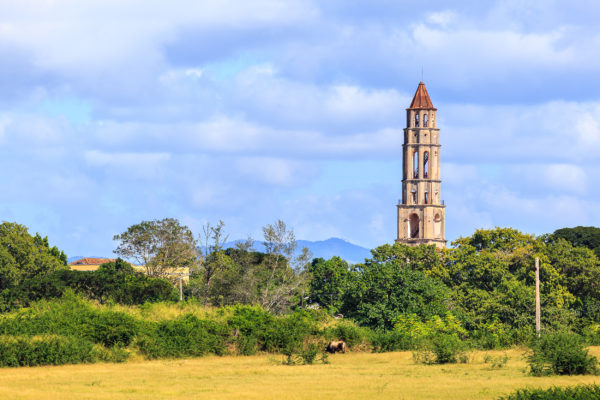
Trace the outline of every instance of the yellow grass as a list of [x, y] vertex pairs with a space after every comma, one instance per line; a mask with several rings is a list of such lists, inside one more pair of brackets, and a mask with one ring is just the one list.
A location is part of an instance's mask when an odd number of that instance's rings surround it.
[[[505, 352], [511, 358], [503, 369], [493, 369], [483, 361], [486, 352], [473, 353], [469, 364], [436, 366], [414, 365], [410, 352], [378, 354], [362, 353], [337, 354], [330, 357], [331, 363], [327, 365], [297, 366], [280, 366], [281, 356], [263, 355], [248, 357], [212, 357], [184, 360], [152, 361], [139, 361], [122, 364], [104, 364], [49, 367], [0, 369], [0, 398], [5, 399], [226, 399], [282, 399], [286, 400], [307, 399], [313, 400], [328, 399], [493, 399], [522, 387], [546, 387], [554, 385], [571, 385], [581, 383], [600, 383], [600, 377], [592, 376], [534, 378], [524, 374], [525, 363], [522, 357], [523, 351], [515, 349]], [[492, 356], [504, 355], [501, 351], [487, 352]], [[600, 355], [600, 346], [591, 350], [596, 355]]]

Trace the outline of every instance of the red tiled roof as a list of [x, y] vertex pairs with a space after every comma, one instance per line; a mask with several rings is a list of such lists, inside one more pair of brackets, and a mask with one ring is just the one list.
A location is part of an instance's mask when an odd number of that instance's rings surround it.
[[69, 265], [99, 265], [110, 262], [113, 262], [117, 259], [99, 258], [83, 258], [76, 261], [69, 263]]
[[410, 106], [409, 109], [429, 109], [436, 110], [433, 105], [425, 86], [424, 82], [420, 82]]

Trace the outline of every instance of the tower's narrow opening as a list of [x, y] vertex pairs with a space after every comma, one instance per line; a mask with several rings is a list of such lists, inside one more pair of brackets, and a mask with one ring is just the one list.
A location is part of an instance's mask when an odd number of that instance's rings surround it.
[[423, 127], [427, 127], [428, 125], [428, 118], [427, 114], [424, 114], [423, 119]]
[[434, 234], [437, 238], [441, 238], [441, 217], [439, 213], [436, 213], [434, 217]]
[[429, 170], [429, 152], [425, 151], [427, 152], [424, 152], [424, 159], [423, 172], [424, 178], [428, 178]]
[[417, 112], [415, 115], [415, 127], [419, 127], [419, 115]]
[[424, 202], [425, 204], [429, 204], [429, 192], [426, 190], [424, 193]]
[[418, 238], [419, 236], [419, 218], [417, 214], [411, 214], [409, 218], [409, 224], [410, 238]]
[[418, 151], [414, 151], [413, 156], [413, 178], [417, 179], [419, 174], [418, 172], [419, 170], [419, 158]]
[[416, 189], [414, 189], [411, 191], [412, 203], [413, 204], [417, 204], [417, 193]]

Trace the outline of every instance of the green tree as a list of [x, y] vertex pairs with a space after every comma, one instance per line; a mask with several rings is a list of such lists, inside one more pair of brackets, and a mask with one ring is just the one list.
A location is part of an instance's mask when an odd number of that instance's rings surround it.
[[[199, 265], [195, 284], [200, 287], [203, 292], [203, 300], [204, 304], [208, 304], [211, 296], [211, 286], [216, 276], [224, 271], [234, 268], [233, 262], [229, 256], [223, 251], [223, 246], [228, 237], [224, 232], [224, 221], [220, 221], [215, 227], [208, 223], [203, 226], [203, 235], [198, 239], [201, 244], [198, 248], [199, 252], [203, 253], [201, 261]], [[213, 299], [212, 303], [215, 304], [214, 299], [223, 298], [223, 293], [213, 293]]]
[[293, 230], [288, 228], [283, 221], [279, 220], [274, 224], [269, 224], [263, 227], [264, 244], [267, 255], [263, 261], [263, 267], [260, 271], [260, 305], [265, 309], [272, 312], [282, 312], [288, 310], [294, 299], [300, 296], [302, 300], [306, 291], [305, 285], [307, 281], [306, 268], [311, 257], [310, 253], [306, 247], [302, 249], [299, 255], [295, 255], [297, 244]]
[[348, 280], [350, 276], [348, 263], [339, 257], [335, 256], [328, 260], [321, 258], [314, 258], [308, 269], [311, 274], [309, 298], [311, 302], [317, 303], [322, 306], [328, 308], [331, 313], [336, 313], [343, 304], [343, 297], [346, 291], [348, 284]]
[[167, 277], [177, 268], [187, 267], [193, 268], [198, 258], [193, 235], [189, 228], [180, 224], [178, 220], [170, 218], [160, 220], [146, 221], [130, 226], [127, 231], [114, 236], [113, 240], [120, 242], [117, 248], [114, 252], [120, 256], [129, 259], [134, 259], [137, 263], [145, 266], [147, 275], [155, 277]]
[[3, 222], [0, 226], [0, 290], [6, 289], [19, 284], [24, 280], [33, 277], [47, 275], [57, 270], [68, 269], [58, 249], [51, 251], [47, 242], [39, 237], [32, 237], [25, 226], [15, 223]]
[[600, 228], [596, 227], [588, 227], [578, 226], [574, 228], [564, 228], [556, 230], [551, 236], [551, 240], [564, 239], [569, 242], [575, 247], [587, 247], [595, 252], [596, 256], [600, 258]]
[[385, 245], [372, 251], [374, 257], [363, 264], [357, 264], [353, 269], [350, 285], [346, 293], [341, 311], [345, 315], [355, 319], [361, 324], [376, 328], [392, 329], [395, 318], [400, 314], [415, 314], [424, 320], [435, 315], [444, 315], [448, 314], [449, 290], [439, 279], [427, 276], [424, 271], [411, 268], [410, 258], [405, 256], [410, 250], [407, 245], [396, 244], [392, 246]]

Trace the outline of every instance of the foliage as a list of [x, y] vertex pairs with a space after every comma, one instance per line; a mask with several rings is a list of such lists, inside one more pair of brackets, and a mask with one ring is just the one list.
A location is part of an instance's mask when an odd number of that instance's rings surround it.
[[101, 265], [98, 270], [94, 272], [63, 270], [58, 270], [45, 275], [31, 277], [24, 280], [19, 284], [3, 291], [0, 295], [0, 308], [5, 311], [29, 305], [33, 301], [60, 297], [69, 289], [89, 299], [98, 301], [102, 303], [113, 302], [124, 304], [142, 304], [149, 301], [168, 301], [177, 299], [176, 291], [171, 283], [163, 279], [149, 277], [144, 274], [135, 272], [129, 263], [117, 258], [116, 261]]
[[0, 334], [19, 336], [32, 336], [48, 334], [55, 334], [80, 338], [109, 347], [116, 346], [127, 346], [131, 343], [139, 328], [137, 321], [129, 315], [121, 312], [108, 310], [100, 310], [74, 295], [72, 292], [68, 292], [62, 299], [53, 301], [44, 301], [34, 304], [31, 308], [19, 310], [17, 313], [4, 315], [0, 318]]
[[145, 266], [147, 275], [154, 277], [168, 277], [176, 268], [193, 267], [197, 260], [198, 256], [193, 235], [187, 226], [182, 226], [177, 219], [165, 218], [161, 220], [145, 221], [131, 226], [124, 232], [112, 238], [120, 243], [114, 252], [127, 259], [134, 259], [140, 264]]
[[575, 334], [566, 332], [558, 332], [554, 333], [545, 333], [539, 338], [534, 339], [530, 346], [530, 352], [528, 356], [528, 362], [530, 373], [535, 376], [552, 375], [568, 375], [599, 374], [598, 363], [596, 358], [588, 354], [588, 350], [584, 347], [583, 342], [581, 337]]
[[499, 400], [600, 400], [600, 386], [596, 384], [590, 385], [581, 385], [562, 387], [554, 387], [547, 389], [528, 389], [519, 389], [510, 395], [501, 397]]
[[324, 345], [323, 341], [317, 341], [313, 340], [303, 344], [298, 350], [291, 350], [286, 353], [284, 358], [281, 364], [288, 365], [311, 365], [320, 362], [324, 364], [329, 364], [328, 354], [323, 351]]
[[0, 290], [5, 290], [20, 284], [25, 280], [30, 278], [43, 276], [56, 271], [67, 269], [64, 260], [64, 253], [60, 252], [55, 248], [50, 249], [48, 243], [47, 238], [42, 239], [39, 235], [32, 237], [25, 226], [15, 223], [3, 222], [0, 226]]
[[467, 361], [467, 358], [464, 352], [465, 346], [463, 342], [454, 334], [436, 334], [431, 336], [421, 344], [419, 349], [412, 354], [415, 362], [427, 364], [438, 364], [455, 363], [459, 362], [463, 363]]
[[[374, 252], [374, 257], [363, 264], [356, 265], [352, 271], [353, 275], [348, 289], [344, 298], [344, 303], [341, 310], [344, 315], [355, 319], [361, 324], [374, 328], [389, 329], [393, 327], [393, 322], [399, 313], [415, 314], [422, 318], [426, 318], [436, 315], [444, 315], [448, 312], [447, 303], [449, 296], [449, 292], [447, 288], [442, 282], [435, 278], [427, 276], [425, 272], [411, 268], [410, 262], [403, 257], [380, 257], [380, 253]], [[396, 244], [389, 250], [402, 253], [407, 250], [408, 246]]]
[[330, 313], [334, 314], [340, 309], [343, 304], [343, 299], [349, 284], [350, 273], [349, 272], [349, 266], [347, 262], [336, 256], [327, 261], [321, 258], [314, 258], [308, 269], [311, 275], [309, 297], [311, 302], [327, 308]]
[[288, 310], [298, 295], [303, 299], [306, 291], [305, 285], [308, 277], [305, 270], [312, 255], [305, 246], [299, 255], [295, 256], [297, 245], [294, 233], [282, 220], [277, 220], [275, 224], [267, 224], [263, 228], [265, 252], [269, 256], [265, 258], [264, 267], [261, 271], [262, 275], [261, 284], [259, 288], [259, 304], [266, 310], [278, 313]]
[[498, 356], [491, 356], [486, 354], [484, 358], [484, 363], [489, 363], [492, 369], [499, 369], [504, 367], [508, 361], [509, 359], [508, 355], [505, 353], [504, 355]]
[[367, 343], [371, 335], [371, 331], [365, 328], [359, 326], [351, 320], [339, 320], [339, 321], [325, 329], [323, 333], [326, 339], [330, 341], [333, 340], [343, 340], [348, 346], [350, 348], [356, 347]]
[[92, 342], [72, 336], [68, 337], [56, 335], [45, 335], [41, 336], [28, 337], [16, 336], [0, 336], [0, 366], [6, 366], [10, 367], [23, 366], [54, 365], [84, 363], [94, 361], [93, 344]]
[[596, 227], [588, 227], [579, 226], [572, 228], [564, 228], [556, 230], [554, 233], [550, 235], [550, 240], [564, 239], [570, 243], [575, 247], [585, 247], [595, 252], [596, 256], [600, 258], [600, 228]]
[[203, 287], [204, 297], [203, 304], [208, 304], [211, 291], [211, 284], [217, 274], [227, 269], [231, 269], [232, 260], [222, 249], [224, 242], [228, 239], [224, 232], [224, 224], [222, 220], [215, 226], [211, 226], [210, 223], [206, 223], [203, 228], [203, 246], [199, 250], [200, 252], [204, 251], [203, 257], [199, 267], [199, 271], [198, 275], [201, 276], [201, 284]]
[[402, 351], [412, 349], [415, 343], [403, 332], [396, 330], [375, 329], [370, 336], [370, 340], [373, 352], [382, 353], [380, 352]]
[[210, 353], [220, 355], [225, 354], [226, 346], [227, 329], [225, 325], [217, 321], [200, 319], [191, 313], [171, 320], [148, 323], [146, 334], [142, 335], [137, 339], [136, 344], [142, 354], [151, 359], [170, 357], [202, 356]]

